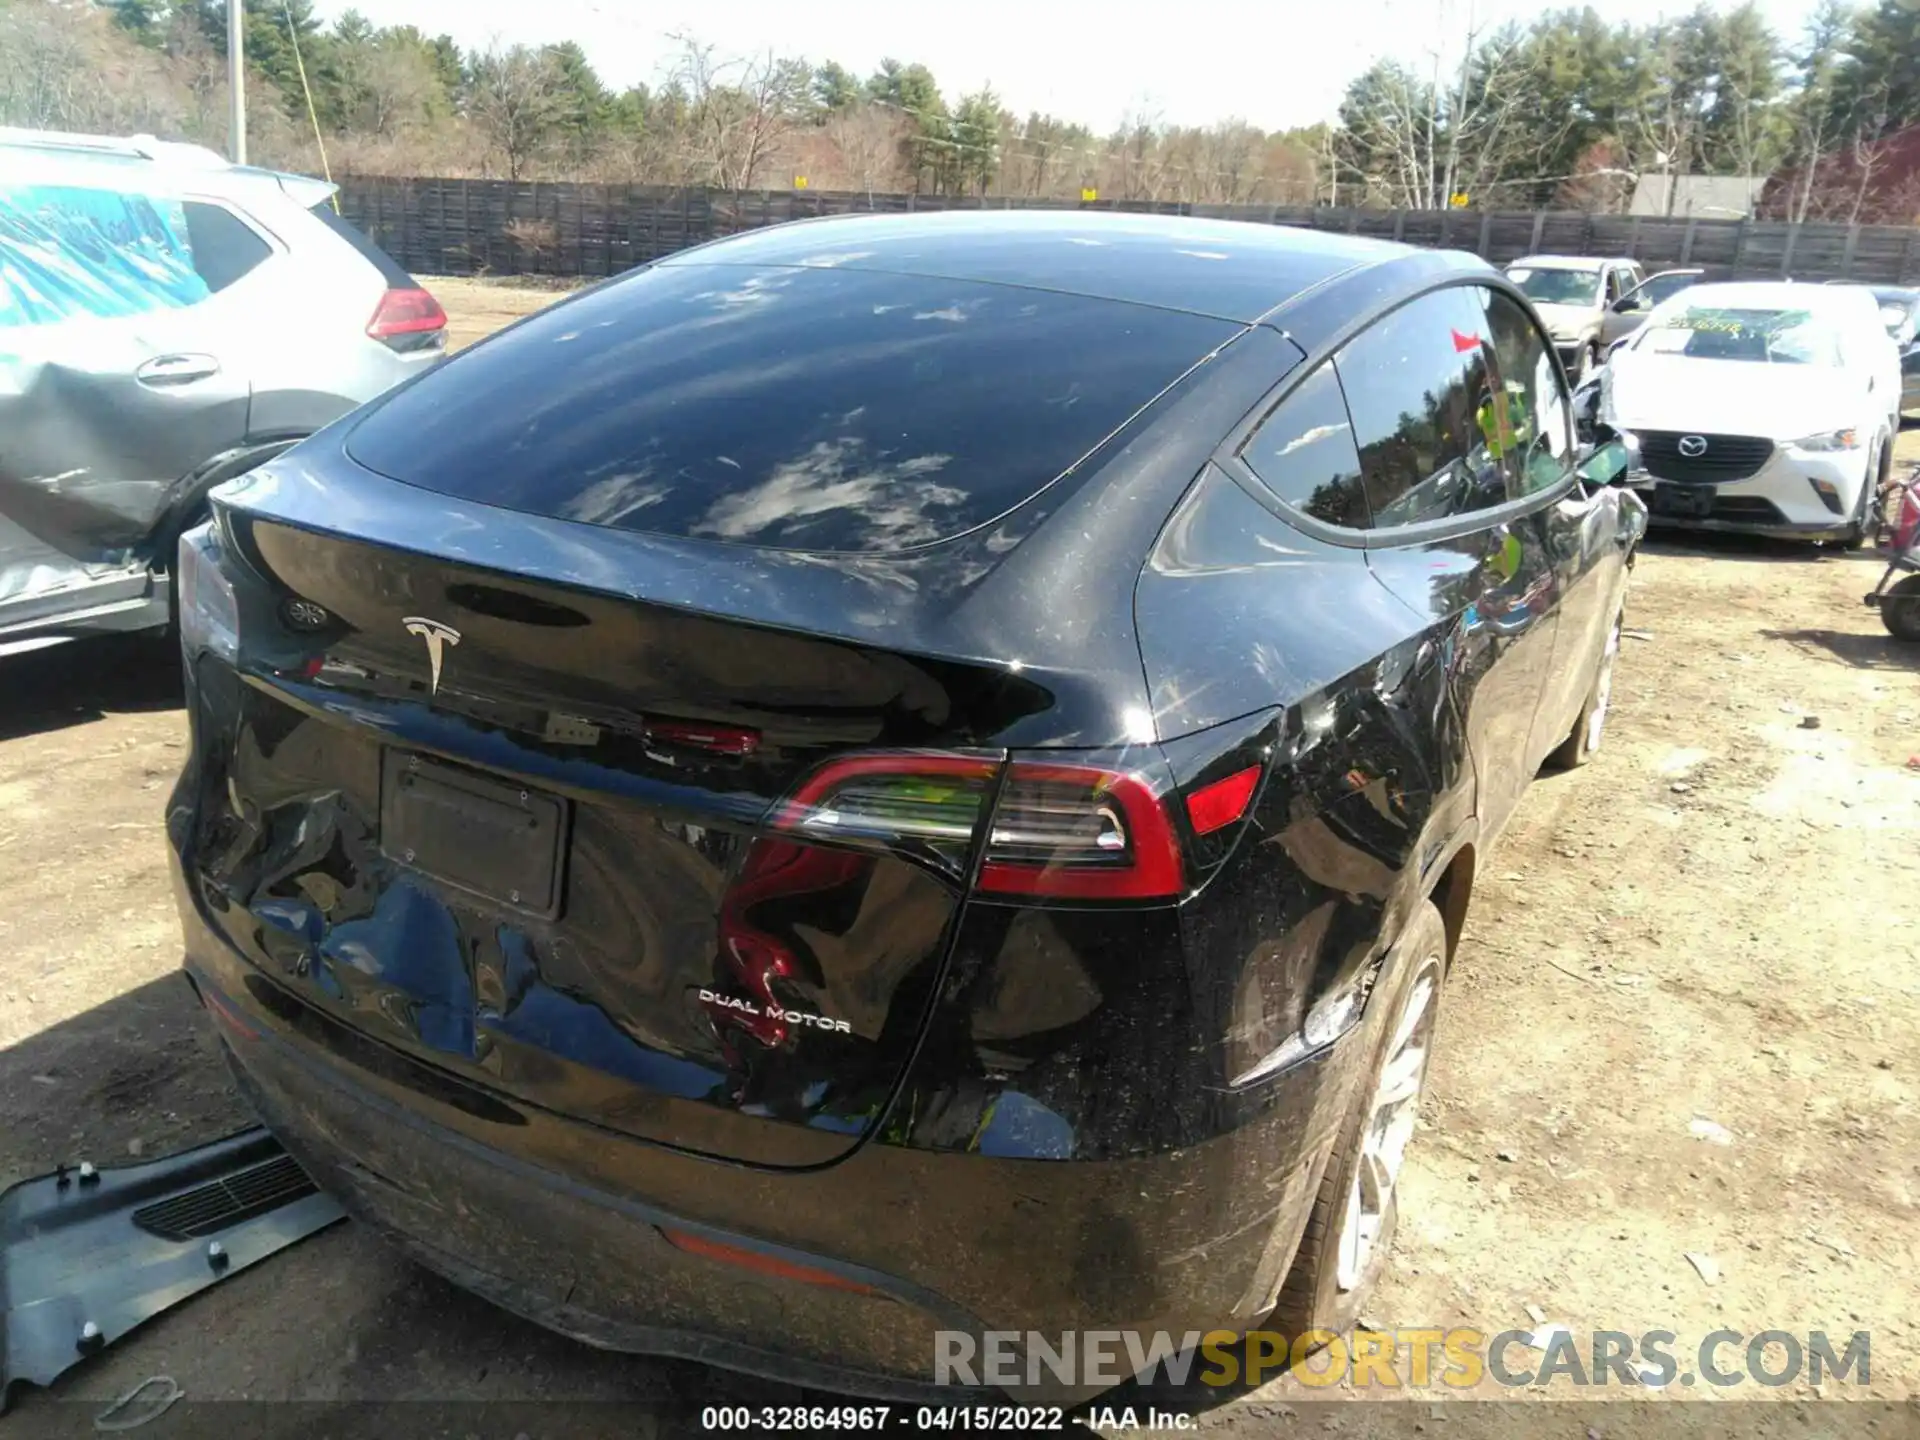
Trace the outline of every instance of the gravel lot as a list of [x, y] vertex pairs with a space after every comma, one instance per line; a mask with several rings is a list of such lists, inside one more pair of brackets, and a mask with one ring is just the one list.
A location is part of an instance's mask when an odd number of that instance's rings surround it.
[[[1920, 653], [1896, 648], [1861, 602], [1877, 563], [1795, 545], [1734, 541], [1651, 544], [1636, 573], [1612, 726], [1603, 755], [1584, 771], [1539, 779], [1482, 876], [1443, 1017], [1434, 1089], [1412, 1160], [1393, 1270], [1370, 1312], [1378, 1325], [1528, 1328], [1530, 1307], [1574, 1330], [1677, 1331], [1684, 1345], [1713, 1329], [1872, 1332], [1872, 1382], [1826, 1392], [1909, 1401], [1920, 1392]], [[0, 1186], [84, 1156], [104, 1165], [214, 1137], [245, 1123], [177, 968], [177, 931], [165, 878], [160, 810], [186, 736], [172, 659], [150, 643], [95, 642], [0, 662], [0, 1116]], [[416, 1270], [347, 1224], [191, 1301], [67, 1376], [54, 1395], [103, 1403], [151, 1374], [171, 1374], [193, 1399], [454, 1400], [630, 1399], [647, 1407], [622, 1433], [678, 1433], [699, 1404], [788, 1399], [778, 1388], [679, 1364], [600, 1354], [537, 1330]], [[432, 280], [464, 342], [552, 298], [552, 291]], [[1206, 1428], [1265, 1434], [1311, 1391], [1289, 1378], [1203, 1416]], [[1589, 1394], [1556, 1418], [1555, 1433], [1632, 1433]], [[1457, 1405], [1430, 1433], [1464, 1438], [1479, 1425]], [[54, 1413], [48, 1396], [27, 1394], [22, 1415]], [[1920, 431], [1908, 429], [1901, 455], [1920, 464]], [[1767, 1397], [1810, 1399], [1802, 1384]], [[1709, 1285], [1687, 1254], [1710, 1260]]]

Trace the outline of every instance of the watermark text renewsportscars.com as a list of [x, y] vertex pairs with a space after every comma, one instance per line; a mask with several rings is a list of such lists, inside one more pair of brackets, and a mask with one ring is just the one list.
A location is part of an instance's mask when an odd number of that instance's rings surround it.
[[1580, 1337], [1560, 1326], [1541, 1331], [1411, 1328], [1340, 1335], [1318, 1330], [1290, 1336], [1276, 1331], [1146, 1332], [1132, 1330], [936, 1332], [935, 1382], [1016, 1390], [1021, 1386], [1118, 1384], [1135, 1377], [1179, 1386], [1254, 1387], [1289, 1371], [1311, 1388], [1347, 1384], [1356, 1389], [1521, 1387], [1784, 1387], [1797, 1382], [1871, 1384], [1870, 1333], [1711, 1330], [1690, 1344], [1668, 1329], [1639, 1332], [1596, 1330]]

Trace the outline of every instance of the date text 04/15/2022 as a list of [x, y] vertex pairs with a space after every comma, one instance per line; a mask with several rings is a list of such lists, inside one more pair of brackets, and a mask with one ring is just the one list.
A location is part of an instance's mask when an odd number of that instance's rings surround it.
[[[908, 1406], [876, 1404], [828, 1406], [708, 1406], [700, 1413], [703, 1430], [790, 1433], [833, 1431], [912, 1433], [984, 1433], [988, 1434], [1059, 1433], [1067, 1429], [1067, 1414], [1061, 1407], [1043, 1406], [938, 1405]], [[1103, 1407], [1085, 1417], [1088, 1423], [1102, 1430], [1188, 1431], [1196, 1426], [1192, 1415], [1148, 1407]]]

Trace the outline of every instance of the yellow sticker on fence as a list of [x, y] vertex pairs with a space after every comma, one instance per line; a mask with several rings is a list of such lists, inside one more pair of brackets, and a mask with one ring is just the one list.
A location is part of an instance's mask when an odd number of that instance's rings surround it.
[[1098, 193], [1097, 189], [1090, 187], [1083, 187], [1081, 191], [1081, 199], [1083, 203], [1090, 203], [1098, 200]]

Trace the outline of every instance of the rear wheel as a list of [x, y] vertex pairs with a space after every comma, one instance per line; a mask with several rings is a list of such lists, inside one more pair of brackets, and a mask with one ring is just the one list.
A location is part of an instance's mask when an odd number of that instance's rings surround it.
[[1303, 1237], [1269, 1324], [1291, 1337], [1313, 1330], [1342, 1335], [1352, 1328], [1385, 1266], [1397, 1222], [1398, 1184], [1426, 1079], [1446, 968], [1446, 932], [1439, 910], [1428, 900], [1418, 909], [1389, 957], [1382, 977], [1387, 1020], [1348, 1120], [1333, 1147]]
[[1622, 635], [1624, 610], [1616, 613], [1592, 686], [1570, 733], [1547, 760], [1550, 767], [1564, 770], [1577, 768], [1588, 763], [1600, 747], [1609, 711], [1614, 671]]
[[1912, 575], [1904, 578], [1890, 588], [1880, 606], [1882, 619], [1888, 631], [1894, 638], [1910, 642], [1920, 642], [1920, 575]]

